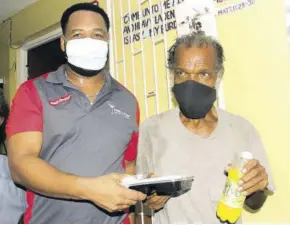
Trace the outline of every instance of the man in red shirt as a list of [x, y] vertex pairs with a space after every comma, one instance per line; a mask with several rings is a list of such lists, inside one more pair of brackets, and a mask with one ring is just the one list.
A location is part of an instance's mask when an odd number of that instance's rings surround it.
[[64, 12], [61, 21], [63, 36], [61, 40], [61, 48], [66, 54], [68, 62], [56, 71], [28, 81], [21, 85], [13, 101], [10, 117], [7, 126], [7, 133], [9, 145], [9, 163], [13, 180], [29, 189], [27, 193], [28, 207], [24, 217], [24, 223], [59, 223], [63, 224], [74, 223], [92, 223], [96, 224], [107, 223], [121, 223], [127, 216], [123, 211], [147, 197], [142, 193], [127, 189], [120, 184], [121, 180], [126, 176], [124, 167], [134, 172], [134, 163], [138, 133], [139, 109], [135, 97], [104, 70], [108, 57], [108, 32], [110, 24], [107, 14], [99, 7], [91, 3], [81, 3], [72, 6]]

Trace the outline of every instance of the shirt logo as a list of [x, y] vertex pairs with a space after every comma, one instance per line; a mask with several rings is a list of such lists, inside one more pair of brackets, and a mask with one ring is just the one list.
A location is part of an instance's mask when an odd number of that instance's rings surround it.
[[49, 104], [52, 106], [58, 106], [58, 105], [68, 101], [71, 99], [71, 95], [69, 93], [68, 95], [62, 96], [54, 100], [49, 101]]
[[130, 115], [126, 113], [121, 111], [122, 110], [117, 109], [114, 103], [110, 102], [108, 102], [108, 106], [109, 106], [111, 110], [111, 114], [114, 115], [118, 115], [122, 116], [127, 119], [130, 119]]

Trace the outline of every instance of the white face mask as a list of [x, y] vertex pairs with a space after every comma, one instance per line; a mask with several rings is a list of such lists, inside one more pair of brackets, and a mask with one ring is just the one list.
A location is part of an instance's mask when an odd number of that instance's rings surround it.
[[88, 70], [99, 70], [103, 69], [107, 61], [108, 51], [108, 44], [106, 41], [93, 39], [91, 38], [85, 38], [83, 39], [78, 39], [70, 40], [67, 42], [66, 49], [66, 53], [68, 58], [68, 62], [73, 65], [80, 68]]

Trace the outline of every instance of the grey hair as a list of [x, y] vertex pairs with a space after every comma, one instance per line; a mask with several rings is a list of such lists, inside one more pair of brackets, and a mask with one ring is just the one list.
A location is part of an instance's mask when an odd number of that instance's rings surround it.
[[168, 51], [167, 67], [168, 67], [170, 71], [174, 71], [176, 67], [176, 51], [180, 46], [184, 46], [187, 48], [195, 47], [200, 48], [205, 48], [209, 46], [212, 46], [216, 51], [216, 61], [215, 72], [217, 72], [218, 79], [219, 81], [222, 77], [224, 73], [224, 62], [225, 60], [223, 47], [221, 45], [217, 40], [210, 36], [205, 35], [205, 33], [201, 31], [197, 31], [199, 32], [195, 32], [185, 35], [184, 35], [176, 39], [176, 41]]

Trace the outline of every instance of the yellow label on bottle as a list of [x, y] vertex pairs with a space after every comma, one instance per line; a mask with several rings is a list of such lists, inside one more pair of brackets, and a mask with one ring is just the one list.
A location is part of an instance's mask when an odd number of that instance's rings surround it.
[[233, 208], [242, 208], [246, 197], [242, 193], [238, 191], [238, 183], [233, 180], [229, 178], [228, 178], [226, 183], [225, 188], [222, 195], [221, 201], [225, 204]]

